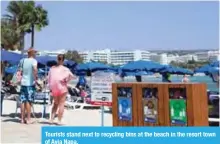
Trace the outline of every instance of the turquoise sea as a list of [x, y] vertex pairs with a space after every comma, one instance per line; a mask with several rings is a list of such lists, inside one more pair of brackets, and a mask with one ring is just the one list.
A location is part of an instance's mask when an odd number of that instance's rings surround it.
[[[206, 83], [207, 85], [208, 90], [215, 91], [219, 91], [219, 87], [218, 89], [216, 82], [215, 84], [210, 77], [206, 76], [189, 76], [190, 82], [197, 82]], [[161, 82], [162, 80], [162, 78], [160, 77], [158, 78], [154, 77], [144, 76], [142, 78], [144, 83], [145, 82]], [[181, 82], [181, 81], [183, 77], [184, 76], [177, 76], [173, 75], [171, 78], [172, 82]], [[124, 82], [133, 82], [135, 81], [135, 77], [125, 77]], [[76, 80], [71, 83], [71, 84], [76, 85], [77, 81], [78, 80]], [[116, 82], [120, 82], [122, 81], [118, 78], [116, 78]], [[87, 79], [88, 83], [90, 83], [90, 79], [88, 76]]]
[[[190, 80], [190, 82], [198, 82], [205, 83], [207, 84], [207, 88], [212, 91], [219, 91], [219, 87], [218, 89], [216, 82], [215, 84], [210, 77], [206, 76], [190, 76], [188, 77]], [[162, 80], [162, 78], [158, 77], [160, 78], [150, 77], [143, 77], [143, 81], [150, 82], [161, 82]], [[184, 76], [172, 76], [171, 81], [174, 82], [181, 82], [183, 77]], [[126, 81], [133, 81], [136, 79], [131, 78], [133, 79], [126, 79]]]

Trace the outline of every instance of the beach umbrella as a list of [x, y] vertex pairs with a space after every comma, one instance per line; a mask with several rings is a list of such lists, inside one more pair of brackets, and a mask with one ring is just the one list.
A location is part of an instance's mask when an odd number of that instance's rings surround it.
[[109, 70], [113, 69], [109, 66], [102, 63], [96, 62], [90, 62], [86, 63], [77, 65], [76, 69], [78, 72], [81, 71], [92, 71], [90, 72], [99, 71]]
[[209, 68], [209, 71], [207, 72], [212, 73], [219, 73], [219, 67], [213, 67]]
[[203, 66], [199, 68], [195, 69], [194, 73], [205, 73], [205, 74], [210, 76], [212, 78], [213, 82], [219, 82], [219, 61], [214, 61], [209, 64]]
[[65, 60], [64, 63], [65, 66], [69, 68], [71, 72], [75, 73], [76, 71], [76, 69], [77, 63], [71, 60]]
[[156, 69], [160, 69], [165, 67], [164, 66], [158, 63], [150, 61], [138, 60], [140, 61], [136, 61], [130, 62], [121, 67], [121, 69], [123, 72], [140, 71], [150, 71], [154, 72], [158, 70]]
[[207, 74], [211, 71], [216, 69], [214, 68], [219, 68], [219, 63], [220, 61], [216, 60], [218, 61], [214, 61], [201, 67], [194, 70], [194, 73], [203, 73]]
[[208, 64], [206, 65], [205, 65], [199, 68], [196, 68], [194, 71], [194, 73], [203, 73], [208, 74], [210, 70], [212, 67]]
[[164, 68], [159, 70], [161, 71], [158, 72], [163, 73], [168, 73], [172, 74], [185, 75], [185, 74], [189, 75], [193, 75], [193, 72], [187, 69], [181, 68], [179, 67], [167, 66]]
[[123, 76], [138, 76], [151, 75], [154, 73], [150, 72], [142, 71], [139, 71], [135, 72], [123, 72]]
[[[10, 74], [14, 74], [17, 70], [18, 66], [17, 65], [13, 65], [15, 66], [7, 67], [5, 69], [5, 73]], [[38, 69], [38, 74], [43, 74], [46, 72], [42, 69]]]
[[112, 69], [103, 70], [104, 72], [108, 72], [116, 74], [118, 73], [118, 70], [116, 68], [112, 68]]
[[219, 65], [220, 61], [216, 60], [218, 61], [214, 61], [209, 64], [211, 67], [219, 67]]
[[209, 67], [208, 75], [212, 78], [213, 82], [219, 82], [219, 67], [211, 67], [210, 69]]
[[56, 57], [46, 56], [37, 56], [36, 59], [39, 65], [40, 64], [46, 66], [47, 64], [47, 66], [51, 64], [51, 63], [54, 64], [57, 62], [57, 58]]
[[14, 74], [17, 70], [17, 66], [13, 66], [9, 67], [6, 67], [5, 69], [5, 73], [10, 74]]
[[[57, 61], [57, 57], [53, 56], [38, 56], [37, 58], [36, 56], [36, 60], [37, 60], [40, 67], [43, 66], [50, 66], [48, 67], [55, 65], [56, 65]], [[78, 63], [76, 63], [73, 61], [69, 60], [65, 60], [64, 62], [64, 66], [65, 65], [72, 70], [74, 69], [77, 64]]]
[[22, 55], [17, 53], [11, 52], [5, 50], [1, 50], [1, 61], [6, 61], [10, 63], [15, 64], [19, 63], [22, 58]]
[[215, 62], [211, 62], [210, 64], [207, 64], [201, 67], [194, 70], [194, 73], [200, 73], [211, 74], [213, 72], [218, 72], [219, 70], [219, 61], [213, 61]]
[[77, 71], [76, 70], [75, 75], [80, 76], [86, 76], [88, 74], [84, 71]]
[[70, 66], [71, 67], [76, 65], [77, 63], [71, 60], [65, 60], [64, 63], [66, 66]]

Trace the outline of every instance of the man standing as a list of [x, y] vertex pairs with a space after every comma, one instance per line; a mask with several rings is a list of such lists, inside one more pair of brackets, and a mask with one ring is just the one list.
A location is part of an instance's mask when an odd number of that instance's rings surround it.
[[[34, 100], [35, 91], [35, 82], [37, 79], [37, 62], [35, 58], [36, 51], [32, 48], [29, 48], [27, 52], [28, 54], [28, 58], [25, 58], [20, 61], [20, 63], [22, 71], [21, 87], [20, 92], [21, 110], [21, 123], [25, 123], [29, 124], [32, 123], [31, 120], [31, 105]], [[25, 119], [25, 112], [27, 112], [27, 119]]]

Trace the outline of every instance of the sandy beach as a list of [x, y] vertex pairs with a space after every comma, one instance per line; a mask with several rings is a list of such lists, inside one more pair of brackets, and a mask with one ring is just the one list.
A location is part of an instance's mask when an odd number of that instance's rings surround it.
[[[15, 113], [16, 101], [4, 100], [3, 105], [3, 115], [1, 118], [1, 143], [40, 143], [41, 139], [41, 127], [44, 126], [50, 126], [48, 119], [42, 118], [41, 117], [41, 113], [43, 109], [43, 105], [34, 105], [34, 106], [35, 111], [37, 119], [36, 117], [37, 122], [33, 124], [29, 125], [19, 123], [20, 121], [18, 117], [15, 117]], [[101, 124], [101, 111], [99, 110], [74, 110], [66, 109], [64, 114], [63, 123], [67, 126], [100, 126]], [[104, 118], [105, 119], [104, 124], [106, 126], [112, 126], [112, 115], [108, 113], [105, 113]], [[48, 113], [50, 109], [50, 105], [47, 109]], [[20, 112], [18, 109], [18, 113]]]

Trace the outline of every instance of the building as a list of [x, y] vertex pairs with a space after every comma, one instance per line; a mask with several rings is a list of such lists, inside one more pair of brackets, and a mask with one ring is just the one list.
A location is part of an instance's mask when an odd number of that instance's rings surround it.
[[209, 61], [213, 61], [220, 60], [220, 52], [218, 51], [210, 51], [208, 52], [209, 60]]
[[57, 56], [59, 54], [64, 54], [68, 51], [66, 50], [62, 49], [64, 50], [50, 51], [46, 51], [48, 50], [42, 51], [38, 51], [37, 55], [42, 56], [46, 55], [51, 56]]
[[98, 61], [107, 62], [109, 64], [118, 65], [122, 65], [132, 61], [141, 60], [149, 60], [150, 56], [150, 52], [146, 51], [137, 50], [131, 51], [112, 51], [109, 49], [103, 49], [105, 50], [91, 51], [79, 52], [79, 53], [82, 57], [84, 61], [84, 62], [88, 62], [93, 60], [94, 61]]
[[157, 62], [163, 65], [167, 65], [168, 63], [168, 58], [166, 53], [160, 54], [159, 54], [154, 53], [150, 55], [150, 60], [153, 61]]
[[176, 61], [186, 63], [189, 61], [194, 60], [194, 61], [198, 61], [198, 56], [196, 55], [186, 54], [188, 55], [183, 55], [178, 57], [176, 60]]
[[197, 56], [199, 61], [207, 61], [215, 59], [218, 59], [220, 53], [218, 52], [220, 51], [215, 50], [217, 51], [212, 51], [200, 52], [196, 53]]
[[91, 51], [79, 52], [79, 54], [83, 59], [84, 62], [96, 61], [110, 63], [110, 52], [112, 52], [108, 49], [103, 49], [105, 50]]
[[199, 61], [207, 61], [209, 59], [209, 55], [208, 52], [197, 52], [196, 54], [198, 58]]
[[150, 58], [150, 52], [146, 51], [136, 50], [132, 51], [111, 51], [111, 55], [110, 60], [111, 58], [111, 63], [114, 65], [122, 65], [132, 61], [143, 60], [149, 60]]
[[209, 61], [216, 61], [216, 60], [220, 61], [220, 54], [216, 55], [209, 56]]
[[168, 55], [167, 56], [167, 63], [169, 64], [173, 61], [177, 61], [177, 60], [179, 57], [179, 55], [175, 55], [172, 54]]

